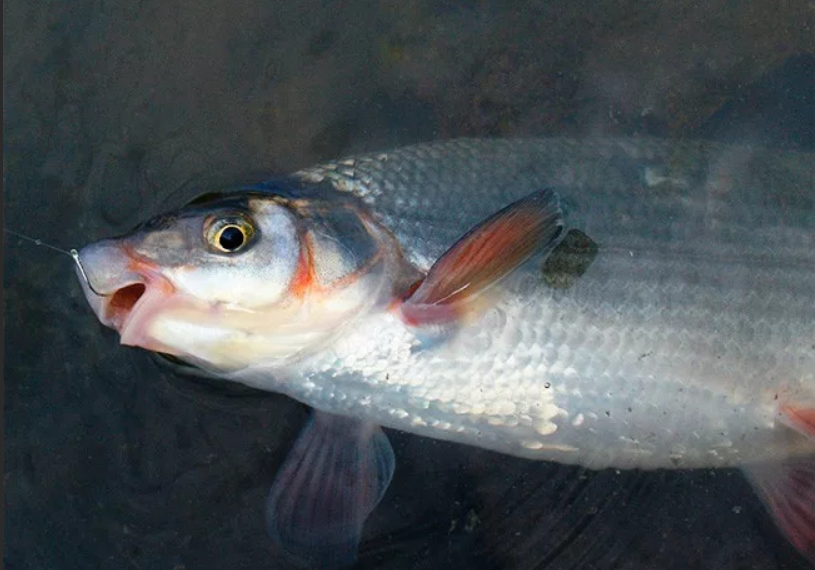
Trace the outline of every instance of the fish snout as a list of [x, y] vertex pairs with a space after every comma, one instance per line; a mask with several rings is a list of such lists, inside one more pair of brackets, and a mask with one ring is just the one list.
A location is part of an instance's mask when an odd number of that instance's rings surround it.
[[126, 246], [119, 240], [104, 240], [84, 247], [79, 253], [76, 271], [87, 301], [102, 324], [121, 332], [128, 317], [145, 292], [149, 281], [149, 276], [137, 269], [138, 265]]

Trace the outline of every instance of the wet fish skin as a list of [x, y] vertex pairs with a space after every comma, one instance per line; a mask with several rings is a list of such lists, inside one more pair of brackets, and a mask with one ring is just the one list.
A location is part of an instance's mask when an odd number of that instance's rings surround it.
[[706, 143], [635, 140], [579, 141], [548, 139], [527, 141], [458, 141], [418, 146], [309, 169], [297, 175], [313, 184], [329, 180], [337, 189], [361, 196], [397, 237], [408, 258], [425, 272], [459, 236], [503, 205], [541, 187], [555, 186], [560, 193], [568, 225], [596, 247], [587, 268], [565, 288], [552, 288], [533, 262], [501, 284], [505, 294], [478, 324], [426, 349], [387, 315], [373, 316], [330, 349], [302, 364], [290, 393], [315, 405], [417, 433], [522, 455], [594, 467], [658, 468], [741, 465], [783, 533], [815, 565], [815, 244], [815, 173], [812, 153], [787, 153]]
[[[263, 287], [246, 287], [258, 304], [247, 312], [239, 299], [213, 304], [190, 293], [205, 290], [222, 298], [259, 269], [235, 257], [213, 261], [195, 242], [206, 225], [207, 204], [181, 216], [187, 223], [179, 251], [165, 252], [149, 227], [120, 240], [90, 246], [80, 253], [92, 281], [118, 294], [141, 282], [148, 292], [107, 314], [112, 304], [84, 291], [103, 323], [134, 331], [129, 343], [164, 350], [231, 380], [287, 394], [318, 410], [278, 475], [268, 503], [270, 534], [294, 558], [314, 564], [346, 564], [353, 560], [364, 519], [382, 497], [393, 470], [393, 458], [379, 425], [537, 459], [547, 459], [593, 467], [653, 468], [745, 466], [783, 531], [804, 554], [815, 561], [815, 295], [815, 204], [812, 154], [698, 143], [640, 139], [536, 140], [466, 140], [432, 143], [340, 160], [250, 188], [253, 196], [240, 212], [289, 245], [271, 256], [286, 269], [274, 273], [275, 306], [264, 309]], [[549, 187], [567, 226], [593, 248], [581, 270], [553, 287], [540, 255], [511, 272], [459, 321], [443, 324], [400, 319], [399, 304], [408, 305], [416, 279], [456, 253], [457, 242], [501, 209]], [[309, 293], [301, 259], [318, 260], [317, 278], [330, 276], [341, 288], [318, 287]], [[180, 270], [189, 286], [173, 305], [168, 299]], [[337, 480], [348, 481], [353, 472], [358, 483], [332, 496]], [[218, 269], [200, 288], [199, 265]], [[128, 244], [143, 256], [136, 266], [119, 244]], [[170, 315], [173, 326], [148, 326], [160, 314]], [[167, 255], [181, 264], [173, 274], [162, 267]], [[261, 239], [256, 247], [275, 252], [276, 240]], [[288, 221], [285, 228], [268, 222], [269, 211]], [[197, 262], [184, 265], [184, 247]], [[356, 226], [352, 240], [339, 229]]]
[[[649, 140], [543, 140], [509, 141], [468, 140], [428, 144], [338, 162], [302, 171], [294, 176], [310, 184], [329, 180], [337, 189], [360, 196], [395, 235], [409, 259], [424, 271], [461, 235], [497, 209], [537, 188], [555, 186], [565, 205], [567, 223], [600, 244], [597, 258], [572, 289], [555, 291], [540, 278], [540, 263], [531, 263], [504, 284], [505, 295], [476, 325], [459, 330], [454, 338], [426, 350], [417, 348], [416, 335], [387, 313], [369, 315], [339, 342], [291, 368], [285, 392], [317, 408], [371, 420], [388, 426], [519, 455], [598, 467], [728, 466], [812, 451], [809, 443], [779, 428], [779, 402], [815, 402], [815, 252], [815, 210], [812, 193], [812, 157], [806, 153], [775, 153], [759, 149]], [[235, 377], [262, 387], [264, 380], [247, 371]]]

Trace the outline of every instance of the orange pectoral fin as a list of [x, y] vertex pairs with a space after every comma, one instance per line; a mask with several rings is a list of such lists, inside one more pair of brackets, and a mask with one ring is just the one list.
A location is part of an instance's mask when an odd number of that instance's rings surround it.
[[401, 317], [409, 324], [416, 326], [454, 321], [466, 311], [476, 306], [478, 298], [487, 290], [536, 253], [552, 250], [564, 225], [558, 197], [553, 190], [545, 189], [534, 193], [510, 205], [483, 221], [466, 234], [437, 260], [419, 286], [400, 306]]

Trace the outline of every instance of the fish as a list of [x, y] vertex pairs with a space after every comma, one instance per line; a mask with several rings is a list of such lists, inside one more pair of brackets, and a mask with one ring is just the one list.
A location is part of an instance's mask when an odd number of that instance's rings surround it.
[[276, 476], [266, 506], [266, 527], [278, 550], [306, 566], [341, 567], [354, 562], [365, 521], [385, 494], [395, 469], [395, 457], [383, 427], [527, 458], [600, 469], [742, 468], [780, 530], [808, 561], [815, 561], [815, 158], [811, 152], [644, 138], [458, 139], [425, 143], [336, 160], [260, 182], [207, 193], [174, 211], [148, 220], [126, 235], [82, 247], [77, 257], [79, 279], [88, 302], [102, 324], [118, 331], [122, 345], [141, 347], [214, 377], [289, 396], [314, 410]]

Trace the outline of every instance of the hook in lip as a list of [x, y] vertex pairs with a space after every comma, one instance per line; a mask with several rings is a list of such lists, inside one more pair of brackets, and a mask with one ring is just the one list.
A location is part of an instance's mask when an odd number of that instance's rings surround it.
[[82, 264], [79, 253], [76, 249], [72, 249], [67, 253], [72, 257], [78, 268], [80, 274], [82, 278], [85, 282], [89, 289], [96, 295], [100, 297], [106, 297], [112, 294], [103, 294], [99, 292], [94, 288], [89, 279]]

